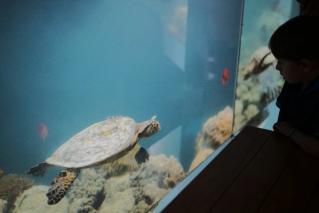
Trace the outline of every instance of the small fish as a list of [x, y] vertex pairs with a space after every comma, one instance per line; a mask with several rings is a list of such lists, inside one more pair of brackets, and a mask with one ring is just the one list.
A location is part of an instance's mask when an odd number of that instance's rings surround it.
[[214, 80], [215, 78], [215, 73], [211, 72], [208, 72], [208, 76], [207, 74], [208, 80]]
[[207, 61], [211, 63], [215, 63], [216, 61], [215, 57], [213, 56], [209, 56], [207, 59]]
[[43, 142], [47, 137], [48, 135], [48, 128], [46, 124], [44, 123], [40, 123], [37, 128], [39, 137], [42, 139]]
[[227, 84], [230, 78], [230, 73], [228, 68], [226, 67], [225, 67], [222, 73], [221, 80], [221, 84], [223, 85]]

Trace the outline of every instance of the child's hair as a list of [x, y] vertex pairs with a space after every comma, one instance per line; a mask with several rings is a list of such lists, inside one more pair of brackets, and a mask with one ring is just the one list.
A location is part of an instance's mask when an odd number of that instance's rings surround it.
[[298, 16], [289, 20], [277, 28], [271, 37], [269, 43], [269, 47], [274, 56], [278, 59], [294, 60], [307, 59], [312, 59], [319, 60], [319, 34], [318, 30], [319, 26], [319, 16]]

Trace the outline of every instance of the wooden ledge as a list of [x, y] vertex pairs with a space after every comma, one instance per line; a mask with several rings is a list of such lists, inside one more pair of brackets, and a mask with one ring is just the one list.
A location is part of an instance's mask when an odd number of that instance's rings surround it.
[[302, 151], [291, 141], [287, 138], [274, 132], [253, 127], [246, 127], [241, 133], [237, 135], [225, 149], [163, 210], [168, 213], [187, 212], [201, 213], [202, 212], [214, 212], [237, 213], [260, 212], [264, 213], [275, 212], [319, 212], [319, 160], [312, 157]]

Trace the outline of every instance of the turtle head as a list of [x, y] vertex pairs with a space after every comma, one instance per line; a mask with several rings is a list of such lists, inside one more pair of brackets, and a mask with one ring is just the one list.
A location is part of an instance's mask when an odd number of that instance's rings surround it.
[[156, 116], [154, 116], [148, 121], [146, 121], [144, 128], [141, 132], [140, 135], [142, 137], [148, 137], [156, 133], [160, 130], [160, 123], [156, 120]]

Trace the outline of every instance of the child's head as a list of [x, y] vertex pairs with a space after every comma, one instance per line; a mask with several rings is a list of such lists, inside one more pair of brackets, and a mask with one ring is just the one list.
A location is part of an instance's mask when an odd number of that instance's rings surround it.
[[319, 76], [319, 33], [317, 28], [319, 27], [319, 17], [313, 16], [299, 16], [294, 18], [293, 18], [281, 25], [272, 35], [269, 42], [269, 47], [274, 56], [278, 59], [277, 69], [278, 69], [286, 80], [291, 83], [302, 83], [306, 84], [315, 78]]
[[277, 59], [282, 58], [280, 59], [292, 60], [294, 61], [302, 59], [319, 59], [319, 35], [318, 31], [319, 23], [319, 17], [313, 16], [298, 16], [289, 20], [277, 28], [271, 37], [269, 42], [269, 46], [273, 54]]

